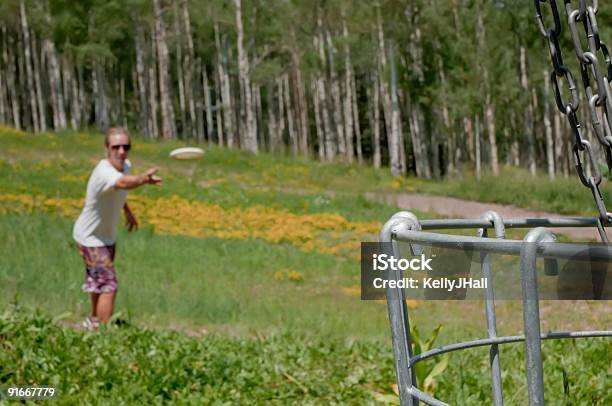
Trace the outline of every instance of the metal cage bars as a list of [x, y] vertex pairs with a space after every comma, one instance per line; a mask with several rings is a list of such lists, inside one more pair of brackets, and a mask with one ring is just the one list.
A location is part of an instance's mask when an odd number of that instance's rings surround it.
[[[380, 234], [380, 242], [391, 242], [385, 245], [391, 251], [386, 254], [399, 257], [397, 241], [410, 242], [414, 255], [421, 252], [420, 243], [452, 248], [470, 247], [480, 251], [481, 272], [492, 282], [489, 253], [520, 255], [523, 318], [525, 335], [497, 337], [493, 283], [487, 283], [484, 299], [488, 338], [455, 343], [430, 350], [417, 355], [412, 354], [408, 313], [404, 292], [401, 288], [386, 288], [386, 294], [392, 337], [398, 386], [401, 404], [407, 406], [417, 406], [420, 400], [429, 405], [449, 405], [417, 389], [413, 368], [415, 364], [425, 359], [448, 352], [483, 346], [490, 346], [490, 359], [493, 405], [499, 406], [503, 405], [501, 370], [498, 345], [524, 341], [529, 405], [544, 405], [544, 394], [541, 340], [554, 339], [596, 337], [612, 337], [612, 330], [540, 333], [540, 324], [536, 266], [537, 257], [549, 258], [566, 258], [602, 260], [612, 261], [612, 246], [588, 247], [584, 244], [557, 243], [554, 234], [543, 227], [595, 227], [599, 226], [597, 218], [523, 219], [504, 219], [496, 212], [488, 211], [479, 219], [419, 220], [413, 213], [403, 211], [395, 214], [383, 227]], [[477, 237], [472, 237], [424, 232], [423, 230], [437, 230], [442, 229], [477, 229]], [[522, 240], [505, 240], [506, 228], [532, 228]], [[400, 270], [387, 269], [385, 273], [385, 279], [398, 281], [403, 277]], [[495, 239], [486, 237], [491, 227], [495, 233]], [[549, 262], [544, 269], [551, 269]], [[541, 244], [550, 242], [555, 244]]]

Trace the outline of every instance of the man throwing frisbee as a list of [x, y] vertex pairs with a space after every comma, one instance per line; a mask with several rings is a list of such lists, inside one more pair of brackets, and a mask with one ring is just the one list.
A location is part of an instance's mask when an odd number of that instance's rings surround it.
[[96, 329], [100, 322], [107, 324], [113, 313], [116, 292], [118, 284], [114, 264], [117, 231], [121, 209], [124, 210], [128, 232], [138, 229], [138, 223], [126, 201], [127, 191], [146, 184], [161, 185], [162, 179], [155, 175], [158, 169], [153, 167], [140, 175], [130, 175], [131, 164], [127, 157], [131, 147], [130, 137], [126, 129], [118, 127], [107, 129], [105, 136], [106, 159], [101, 160], [90, 175], [87, 186], [85, 205], [74, 226], [73, 237], [86, 266], [86, 274], [83, 290], [90, 293], [91, 301], [91, 313], [84, 322], [84, 326], [89, 329]]

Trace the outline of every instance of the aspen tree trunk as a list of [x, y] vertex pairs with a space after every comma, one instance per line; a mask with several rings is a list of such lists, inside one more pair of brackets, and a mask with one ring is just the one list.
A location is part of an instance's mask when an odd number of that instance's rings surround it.
[[[448, 174], [454, 174], [455, 170], [454, 159], [454, 148], [455, 150], [454, 141], [455, 135], [450, 122], [449, 113], [445, 95], [442, 98], [442, 114], [443, 132], [446, 136], [446, 140], [445, 144], [447, 153], [446, 172]], [[443, 89], [446, 89], [446, 80], [442, 58], [438, 57], [437, 59], [438, 63], [438, 69], [441, 85]]]
[[315, 38], [315, 48], [318, 49], [320, 61], [321, 61], [321, 71], [317, 81], [317, 93], [319, 97], [319, 102], [324, 132], [324, 149], [327, 162], [328, 161], [332, 161], [335, 157], [337, 149], [337, 145], [335, 141], [335, 132], [332, 131], [329, 114], [329, 106], [326, 91], [326, 82], [324, 78], [324, 73], [327, 68], [327, 63], [324, 50], [323, 29], [322, 25], [321, 12], [319, 12], [317, 22], [318, 32]]
[[[204, 110], [206, 107], [202, 105], [201, 101], [205, 92], [200, 92], [208, 87], [209, 87], [208, 80], [208, 75], [207, 75], [199, 57], [194, 58], [194, 66], [192, 70], [193, 78], [192, 86], [193, 85], [192, 94], [194, 111], [195, 115], [194, 120], [196, 131], [196, 139], [200, 142], [204, 141], [205, 135]], [[212, 131], [208, 139], [211, 143], [213, 140]], [[199, 86], [200, 82], [199, 81], [201, 77], [202, 89]], [[201, 100], [197, 104], [196, 100]], [[206, 77], [206, 82], [205, 84], [204, 77]]]
[[561, 120], [562, 124], [562, 132], [565, 136], [564, 137], [564, 147], [565, 151], [563, 160], [565, 161], [565, 165], [567, 168], [567, 175], [563, 174], [566, 178], [570, 176], [576, 176], [575, 161], [574, 163], [573, 152], [572, 131], [568, 122], [569, 121], [565, 119]]
[[150, 108], [148, 100], [149, 85], [147, 81], [145, 70], [145, 51], [144, 53], [145, 43], [144, 30], [141, 24], [137, 24], [134, 37], [135, 41], [136, 61], [136, 67], [138, 86], [138, 90], [140, 113], [139, 117], [141, 130], [146, 139], [152, 139]]
[[204, 98], [204, 105], [206, 120], [206, 125], [208, 140], [212, 142], [213, 136], [213, 123], [212, 106], [211, 95], [211, 91], [207, 72], [205, 64], [202, 68], [202, 75]]
[[73, 64], [70, 58], [65, 56], [64, 65], [64, 73], [63, 75], [66, 79], [64, 86], [64, 90], [67, 91], [68, 96], [65, 98], [67, 102], [67, 108], [70, 112], [70, 127], [76, 131], [79, 127], [79, 116], [78, 93], [78, 89], [76, 83], [75, 73]]
[[[415, 168], [418, 176], [429, 178], [431, 177], [431, 171], [430, 158], [428, 150], [429, 147], [427, 137], [428, 129], [424, 122], [425, 121], [423, 108], [416, 99], [411, 108], [416, 111], [411, 115], [413, 124], [416, 130], [412, 134], [413, 141], [417, 145], [413, 145], [413, 149], [415, 160]], [[413, 29], [410, 34], [410, 38], [408, 50], [413, 62], [411, 67], [416, 73], [417, 79], [419, 83], [423, 83], [425, 79], [424, 74], [422, 50], [422, 35], [419, 23], [419, 13], [415, 6], [409, 3], [404, 12], [410, 25]]]
[[[591, 131], [593, 125], [587, 125], [588, 121], [586, 121], [590, 115], [589, 109], [586, 105], [586, 103], [581, 103], [577, 112], [580, 117], [586, 118], [585, 123], [582, 128], [583, 130], [582, 134], [584, 139], [591, 143], [592, 151], [594, 156], [601, 156], [598, 146], [598, 142], [593, 143]], [[590, 164], [584, 162], [583, 169], [585, 174], [587, 178], [592, 176], [592, 168]], [[534, 128], [537, 125], [534, 118]], [[534, 111], [538, 111], [535, 108]], [[537, 148], [536, 150], [536, 156], [537, 154]]]
[[[102, 62], [97, 59], [94, 63], [94, 68], [92, 72], [93, 89], [95, 102], [95, 116], [96, 124], [99, 130], [103, 131], [109, 127], [109, 121], [108, 104], [106, 92], [106, 80], [105, 69]], [[56, 116], [55, 112], [53, 116]]]
[[216, 128], [218, 136], [218, 141], [219, 145], [224, 145], [226, 139], [227, 139], [224, 135], [224, 129], [227, 125], [225, 122], [223, 101], [222, 96], [222, 87], [221, 78], [218, 71], [215, 77], [216, 106]]
[[567, 170], [563, 156], [563, 145], [564, 143], [563, 138], [563, 134], [561, 128], [561, 116], [557, 109], [552, 108], [554, 112], [553, 115], [554, 137], [555, 153], [556, 171], [560, 174], [566, 174]]
[[[9, 72], [9, 68], [4, 60], [4, 55], [2, 57], [3, 64], [4, 69], [0, 68], [0, 88], [1, 118], [3, 124], [8, 124], [12, 121], [12, 117], [10, 103], [10, 97], [8, 91], [8, 87], [10, 86], [10, 82], [8, 80]], [[3, 54], [6, 50], [7, 44], [7, 40], [4, 25], [0, 23], [0, 29], [2, 33], [2, 44]]]
[[319, 78], [317, 91], [319, 95], [321, 108], [323, 125], [325, 138], [325, 143], [326, 161], [333, 161], [336, 155], [337, 147], [335, 140], [335, 134], [332, 129], [330, 119], [329, 112], [328, 99], [326, 94], [325, 83], [324, 78]]
[[[518, 129], [513, 125], [513, 133], [511, 147], [510, 156], [511, 164], [516, 167], [520, 166], [520, 158], [519, 145], [517, 133], [518, 133]], [[511, 122], [517, 124], [517, 119], [514, 110], [511, 114]]]
[[346, 144], [343, 121], [342, 114], [343, 116], [339, 81], [335, 66], [335, 59], [334, 55], [336, 51], [332, 41], [330, 32], [326, 30], [326, 38], [328, 50], [328, 57], [331, 89], [331, 93], [333, 104], [333, 117], [335, 125], [338, 152], [342, 160], [346, 162]]
[[[535, 143], [535, 138], [533, 132], [533, 115], [532, 104], [528, 102], [528, 106], [525, 110], [524, 122], [525, 128], [525, 132], [527, 135], [528, 146], [527, 153], [527, 162], [529, 170], [532, 176], [536, 175]], [[521, 86], [525, 93], [529, 93], [529, 87], [526, 64], [525, 46], [520, 45], [520, 63]]]
[[215, 85], [217, 101], [216, 102], [217, 109], [216, 110], [216, 124], [217, 124], [216, 128], [218, 136], [218, 141], [219, 145], [224, 145], [225, 141], [224, 140], [224, 129], [226, 125], [225, 121], [222, 103], [222, 95], [221, 84], [218, 76], [216, 81], [215, 79]]
[[[433, 127], [435, 128], [431, 128], [431, 143], [430, 141], [431, 149], [431, 166], [433, 177], [438, 180], [441, 176], [440, 159], [440, 137], [438, 133], [439, 129], [438, 127]], [[439, 112], [435, 110], [432, 113], [438, 116]]]
[[394, 53], [394, 46], [391, 44], [389, 51], [390, 76], [392, 112], [391, 123], [391, 133], [388, 138], [391, 172], [392, 176], [397, 177], [402, 175], [402, 169], [400, 148], [404, 148], [400, 143], [401, 139], [400, 132], [400, 115], [397, 97], [397, 84], [395, 64]]
[[122, 76], [119, 81], [119, 97], [120, 101], [119, 108], [119, 120], [124, 128], [128, 128], [127, 117], [126, 119], [125, 108], [126, 104], [125, 87], [125, 80]]
[[292, 106], [290, 94], [289, 75], [290, 74], [286, 73], [282, 76], [284, 92], [284, 98], [286, 107], [287, 117], [288, 130], [289, 142], [291, 149], [293, 155], [296, 156], [298, 152], [298, 144], [295, 130], [294, 125], [294, 114]]
[[325, 158], [325, 151], [324, 132], [322, 126], [322, 122], [319, 101], [320, 99], [318, 93], [318, 79], [313, 79], [311, 83], [311, 92], [313, 100], [313, 106], [315, 117], [315, 123], [318, 145], [318, 157], [322, 162]]
[[50, 39], [47, 43], [48, 56], [52, 91], [56, 96], [51, 99], [55, 101], [52, 105], [54, 111], [57, 110], [54, 116], [57, 114], [57, 126], [54, 122], [54, 127], [61, 130], [66, 128], [67, 124], [65, 108], [59, 62], [58, 62], [56, 50], [53, 42]]
[[497, 148], [496, 137], [495, 107], [491, 99], [490, 93], [485, 100], [486, 110], [486, 120], [489, 144], [489, 150], [490, 160], [492, 171], [495, 176], [499, 175], [499, 165]]
[[550, 118], [549, 97], [548, 99], [549, 87], [548, 73], [546, 69], [543, 70], [544, 82], [544, 92], [543, 96], [544, 110], [544, 120], [546, 143], [547, 166], [549, 178], [553, 181], [555, 178], [554, 150], [554, 148], [552, 129]]
[[252, 91], [254, 102], [254, 107], [256, 114], [257, 119], [256, 122], [258, 145], [260, 149], [265, 150], [265, 134], [264, 129], [262, 105], [261, 94], [261, 85], [253, 83], [252, 86]]
[[221, 42], [218, 24], [216, 22], [214, 26], [215, 32], [215, 40], [218, 53], [218, 70], [220, 90], [221, 94], [224, 130], [225, 134], [225, 139], [229, 148], [233, 147], [235, 143], [235, 137], [233, 117], [233, 108], [231, 100], [231, 95], [229, 79], [227, 72], [227, 56], [224, 44], [225, 41]]
[[417, 143], [413, 147], [413, 151], [415, 158], [415, 168], [417, 172], [417, 176], [427, 178], [427, 179], [431, 178], [430, 162], [428, 150], [428, 145], [426, 141], [426, 127], [424, 121], [424, 113], [422, 108], [416, 100], [411, 106], [412, 112], [411, 116], [412, 120], [412, 126], [414, 126], [414, 130], [411, 136], [413, 143]]
[[14, 127], [19, 130], [21, 129], [21, 120], [19, 99], [19, 95], [17, 85], [15, 59], [11, 51], [10, 50], [14, 49], [14, 43], [13, 38], [8, 36], [6, 28], [3, 24], [2, 26], [3, 37], [5, 40], [5, 45], [3, 48], [3, 60], [7, 70], [7, 82], [8, 94], [10, 99], [10, 103], [13, 122]]
[[165, 139], [176, 139], [176, 130], [174, 110], [172, 103], [169, 68], [169, 57], [166, 39], [166, 31], [162, 13], [161, 0], [153, 0], [155, 29], [155, 41], [157, 49], [158, 72], [159, 78], [159, 91], [162, 121], [162, 137]]
[[7, 124], [7, 101], [5, 89], [5, 74], [4, 70], [0, 67], [0, 121], [3, 125]]
[[291, 55], [295, 81], [296, 108], [298, 115], [298, 138], [299, 150], [302, 155], [308, 155], [308, 141], [309, 137], [308, 124], [308, 111], [305, 86], [301, 68], [301, 59], [297, 50], [292, 50]]
[[81, 125], [81, 109], [79, 93], [78, 88], [78, 75], [75, 70], [75, 67], [72, 61], [71, 61], [69, 66], [72, 78], [71, 82], [71, 86], [70, 90], [71, 94], [70, 100], [71, 100], [70, 106], [71, 112], [71, 125], [73, 130], [78, 130]]
[[[483, 79], [485, 90], [485, 118], [488, 135], [489, 145], [490, 161], [492, 172], [496, 177], [499, 173], [498, 155], [496, 139], [495, 112], [495, 107], [491, 98], [491, 93], [489, 81], [489, 74], [488, 70], [484, 64], [482, 64]], [[479, 44], [480, 52], [484, 52], [484, 46], [485, 28], [483, 22], [481, 10], [479, 6], [477, 15], [478, 21], [478, 27], [477, 31], [479, 38]]]
[[88, 100], [85, 83], [85, 78], [84, 71], [82, 63], [77, 63], [77, 73], [78, 95], [79, 103], [81, 108], [79, 112], [80, 121], [88, 124], [90, 115], [91, 107]]
[[277, 120], [274, 107], [274, 85], [272, 82], [268, 87], [266, 94], [267, 103], [266, 104], [268, 121], [267, 119], [268, 129], [268, 138], [267, 147], [269, 151], [273, 151], [273, 143], [277, 137]]
[[151, 36], [151, 62], [149, 65], [149, 73], [148, 80], [149, 84], [150, 110], [150, 129], [154, 139], [158, 139], [160, 134], [158, 120], [158, 97], [157, 72], [158, 60], [156, 43], [157, 45], [156, 33], [154, 25], [153, 23], [150, 28]]
[[254, 124], [258, 147], [261, 141], [263, 140], [264, 136], [261, 130], [263, 130], [261, 104], [261, 86], [255, 83], [251, 83], [253, 99], [253, 110], [255, 114]]
[[3, 56], [4, 64], [7, 68], [7, 84], [14, 127], [19, 130], [21, 129], [21, 119], [19, 97], [17, 84], [15, 58], [13, 54], [10, 50], [14, 49], [14, 42], [12, 37], [8, 37], [6, 28], [3, 24], [2, 28], [3, 38], [7, 39], [3, 51]]
[[359, 165], [363, 164], [362, 139], [361, 128], [359, 118], [358, 102], [357, 97], [356, 84], [354, 72], [353, 71], [352, 77], [352, 81], [351, 85], [352, 89], [351, 96], [352, 106], [353, 122], [355, 133], [355, 137], [357, 158]]
[[40, 132], [40, 126], [38, 117], [37, 99], [35, 91], [35, 87], [32, 69], [32, 62], [29, 28], [26, 13], [24, 0], [20, 0], [19, 7], [20, 5], [20, 14], [21, 30], [23, 41], [27, 84], [29, 104], [32, 120], [33, 127], [35, 132]]
[[[66, 55], [60, 55], [60, 62], [62, 78], [62, 84], [64, 107], [66, 123], [67, 128], [70, 120], [70, 124], [72, 123], [71, 116], [71, 84], [72, 76], [70, 68], [71, 68]], [[42, 119], [41, 121], [41, 128], [42, 126]]]
[[[44, 42], [44, 46], [48, 60], [48, 65], [50, 82], [49, 83], [51, 90], [51, 98], [53, 114], [53, 122], [55, 130], [61, 129], [65, 129], [67, 125], [62, 86], [60, 68], [54, 43], [51, 38], [45, 38]], [[51, 17], [47, 10], [45, 16], [47, 24], [51, 25]], [[104, 85], [101, 89], [105, 89]], [[104, 77], [101, 78], [104, 82]]]
[[276, 79], [277, 85], [278, 104], [278, 108], [279, 116], [278, 114], [277, 134], [278, 138], [274, 142], [274, 146], [277, 150], [281, 150], [281, 147], [283, 144], [285, 128], [285, 107], [283, 85], [283, 81], [282, 76]]
[[374, 168], [379, 169], [381, 165], [380, 130], [380, 105], [379, 88], [377, 72], [373, 71], [372, 77], [371, 98], [369, 97], [371, 108], [371, 125], [373, 149], [373, 162]]
[[38, 46], [37, 47], [38, 42], [35, 35], [32, 35], [32, 54], [34, 73], [34, 79], [36, 88], [37, 104], [38, 113], [40, 129], [43, 133], [47, 131], [46, 110], [44, 100], [44, 96], [42, 90], [41, 78], [42, 72], [41, 65], [40, 67], [39, 53], [37, 52]]
[[415, 172], [418, 177], [425, 177], [425, 169], [421, 155], [422, 147], [419, 135], [421, 131], [421, 124], [419, 114], [419, 109], [412, 104], [408, 109], [410, 113], [410, 131], [413, 153], [415, 161]]
[[480, 145], [481, 147], [480, 122], [478, 114], [475, 119], [475, 135], [474, 139], [475, 143], [475, 164], [476, 177], [479, 181], [481, 177], [481, 152]]
[[380, 5], [376, 4], [377, 22], [378, 44], [378, 56], [379, 74], [377, 75], [379, 79], [381, 100], [382, 102], [384, 119], [387, 136], [392, 135], [391, 124], [391, 98], [389, 93], [388, 86], [384, 78], [385, 74], [387, 71], [387, 64], [384, 34], [382, 27], [382, 20], [380, 12]]
[[464, 130], [465, 134], [467, 151], [468, 155], [468, 161], [475, 162], [474, 139], [474, 133], [473, 122], [471, 118], [467, 116], [463, 118]]
[[344, 116], [346, 147], [346, 156], [349, 163], [352, 163], [354, 159], [354, 149], [353, 136], [354, 132], [353, 115], [353, 91], [352, 86], [353, 82], [352, 77], [352, 68], [350, 56], [350, 50], [348, 42], [348, 32], [345, 19], [343, 18], [342, 23], [343, 27], [344, 49], [344, 69], [345, 67], [343, 104]]
[[183, 69], [183, 54], [182, 46], [183, 38], [182, 31], [180, 27], [180, 23], [178, 5], [177, 1], [173, 1], [175, 42], [176, 50], [176, 62], [177, 78], [179, 90], [179, 107], [180, 123], [181, 125], [180, 130], [183, 138], [188, 138], [191, 129], [187, 122], [187, 118], [185, 79]]
[[250, 65], [248, 56], [243, 46], [243, 41], [244, 33], [242, 19], [241, 0], [234, 0], [237, 35], [237, 47], [239, 75], [239, 82], [241, 98], [240, 102], [241, 110], [245, 112], [243, 116], [245, 121], [245, 133], [244, 138], [245, 144], [243, 147], [249, 151], [254, 153], [258, 153], [257, 136], [255, 122], [255, 117], [252, 100], [250, 74]]
[[[193, 63], [195, 59], [194, 47], [193, 42], [188, 5], [187, 4], [187, 0], [182, 0], [181, 5], [184, 29], [187, 46], [187, 52], [184, 59], [184, 71], [185, 95], [188, 108], [192, 132], [192, 137], [202, 141], [204, 135], [196, 130], [196, 114], [194, 92], [194, 86]], [[210, 126], [211, 130], [207, 138], [212, 141], [212, 113], [211, 115]], [[208, 94], [208, 105], [210, 108], [210, 94]], [[208, 87], [208, 78], [205, 85]], [[208, 120], [208, 111], [207, 113], [207, 122]]]
[[24, 51], [23, 34], [21, 30], [17, 28], [17, 64], [18, 68], [17, 72], [18, 84], [17, 92], [18, 100], [22, 114], [22, 122], [25, 128], [32, 129], [33, 125], [31, 112], [29, 108], [28, 97], [29, 93], [27, 89], [26, 74]]
[[[402, 175], [405, 175], [407, 171], [405, 144], [403, 129], [401, 118], [401, 111], [399, 111], [399, 106], [400, 104], [398, 100], [398, 114], [397, 121], [399, 136], [399, 140], [398, 144], [399, 148], [399, 153], [400, 171]], [[397, 90], [395, 91], [398, 93], [401, 91]], [[399, 96], [395, 96], [398, 98], [399, 100]], [[397, 84], [396, 87], [397, 89]]]

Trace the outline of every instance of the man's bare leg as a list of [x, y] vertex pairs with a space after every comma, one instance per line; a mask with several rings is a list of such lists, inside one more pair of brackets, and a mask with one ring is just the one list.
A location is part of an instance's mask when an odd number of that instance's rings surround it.
[[95, 320], [97, 319], [97, 310], [98, 302], [100, 294], [98, 293], [91, 292], [90, 294], [91, 300], [91, 312], [90, 319]]
[[100, 293], [97, 302], [97, 306], [96, 310], [98, 319], [104, 324], [108, 323], [113, 313], [114, 308], [115, 296], [115, 292], [111, 292], [107, 293]]

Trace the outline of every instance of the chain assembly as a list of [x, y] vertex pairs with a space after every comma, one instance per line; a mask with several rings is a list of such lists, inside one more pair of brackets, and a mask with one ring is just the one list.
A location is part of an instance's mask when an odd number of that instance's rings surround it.
[[[601, 41], [596, 17], [598, 10], [598, 1], [578, 0], [578, 8], [574, 8], [571, 0], [563, 0], [569, 28], [576, 56], [580, 64], [580, 73], [587, 100], [594, 132], [605, 154], [608, 171], [612, 175], [612, 89], [610, 85], [612, 78], [612, 61], [606, 44]], [[552, 63], [551, 82], [556, 103], [560, 112], [567, 116], [573, 136], [573, 151], [576, 169], [581, 183], [591, 190], [599, 213], [599, 222], [598, 229], [603, 242], [608, 242], [604, 227], [612, 224], [612, 213], [608, 212], [599, 188], [602, 176], [590, 144], [583, 136], [582, 128], [577, 114], [580, 98], [573, 74], [564, 62], [561, 48], [559, 44], [562, 31], [561, 19], [556, 0], [534, 0], [536, 19], [540, 32], [546, 38]], [[547, 3], [553, 21], [551, 26], [546, 27], [542, 10], [542, 3]], [[561, 91], [561, 79], [565, 83], [570, 96], [568, 101], [564, 100]], [[586, 37], [586, 48], [584, 50], [579, 32], [580, 24]], [[602, 70], [600, 60], [606, 64], [606, 71]], [[586, 170], [587, 164], [591, 172]]]

